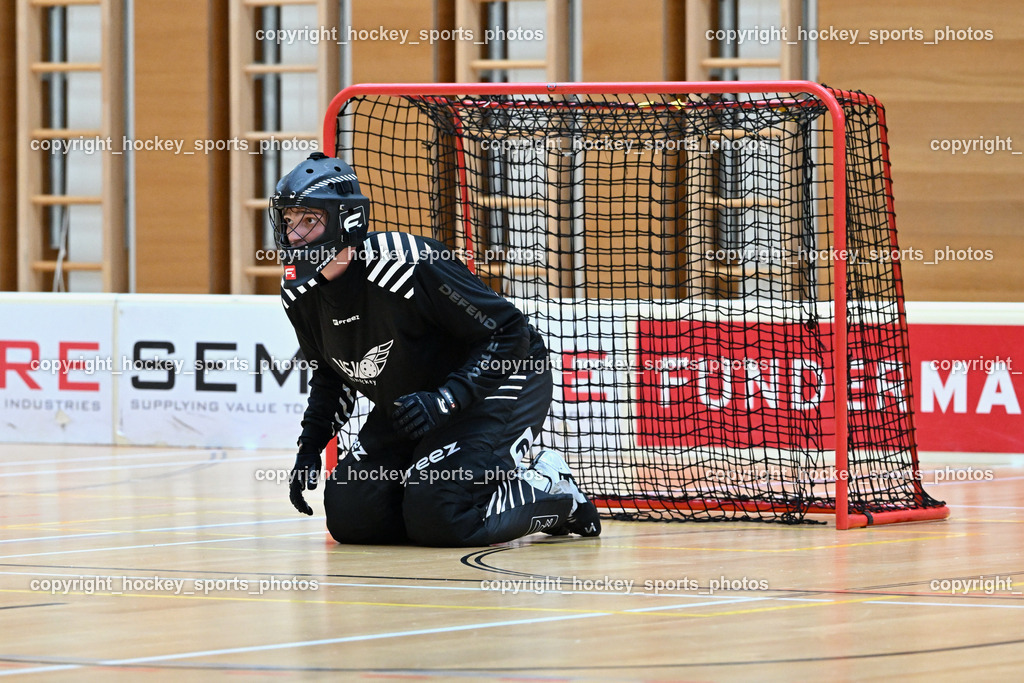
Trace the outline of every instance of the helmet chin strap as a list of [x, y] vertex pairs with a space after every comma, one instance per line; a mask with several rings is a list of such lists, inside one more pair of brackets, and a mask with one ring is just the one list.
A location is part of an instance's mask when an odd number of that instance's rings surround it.
[[279, 250], [284, 269], [283, 284], [289, 288], [303, 286], [338, 257], [338, 248], [332, 245], [324, 244], [318, 246], [296, 247]]
[[349, 246], [344, 246], [338, 256], [321, 267], [320, 272], [321, 276], [328, 281], [332, 281], [343, 275], [347, 270], [352, 258], [351, 256], [353, 247]]
[[[328, 281], [338, 278], [346, 271], [352, 259], [351, 252], [355, 248], [351, 245], [344, 245], [339, 248], [332, 245], [321, 245], [317, 247], [311, 247], [304, 249], [292, 249], [285, 251], [282, 255], [282, 260], [285, 265], [284, 283], [286, 287], [298, 289], [312, 281], [319, 275]], [[289, 268], [290, 263], [293, 267]]]

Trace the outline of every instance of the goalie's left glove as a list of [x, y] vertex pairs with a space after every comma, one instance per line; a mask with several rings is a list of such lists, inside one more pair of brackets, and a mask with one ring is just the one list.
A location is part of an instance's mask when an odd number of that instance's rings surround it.
[[289, 497], [292, 504], [299, 512], [308, 515], [313, 515], [313, 510], [303, 497], [303, 489], [312, 490], [316, 489], [322, 463], [320, 455], [315, 453], [311, 454], [301, 454], [297, 455], [295, 463], [290, 475], [289, 486]]
[[445, 386], [435, 391], [421, 391], [399, 397], [394, 403], [393, 420], [396, 427], [411, 438], [417, 439], [448, 422], [458, 410], [458, 406], [451, 392]]

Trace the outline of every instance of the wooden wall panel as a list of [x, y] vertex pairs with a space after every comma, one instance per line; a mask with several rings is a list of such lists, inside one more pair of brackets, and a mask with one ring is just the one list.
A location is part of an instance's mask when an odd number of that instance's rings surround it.
[[[1017, 0], [980, 0], [966, 4], [952, 0], [905, 0], [897, 4], [888, 0], [819, 0], [819, 26], [861, 30], [858, 40], [869, 40], [868, 30], [913, 28], [924, 32], [923, 38], [865, 45], [819, 41], [819, 81], [838, 87], [863, 90], [877, 96], [886, 106], [892, 155], [897, 221], [902, 246], [922, 250], [927, 258], [903, 262], [907, 298], [917, 300], [1021, 300], [1024, 290], [1024, 155], [1003, 151], [990, 154], [977, 150], [955, 155], [931, 147], [949, 140], [1010, 140], [1015, 151], [1024, 152], [1024, 18]], [[947, 41], [931, 45], [935, 30], [948, 28], [991, 32], [992, 39]], [[946, 252], [947, 248], [954, 252], [969, 249], [992, 251], [992, 260], [944, 261], [929, 265], [936, 250]]]
[[135, 54], [135, 139], [140, 141], [161, 140], [184, 140], [181, 153], [162, 151], [140, 151], [135, 154], [136, 203], [136, 287], [139, 292], [207, 293], [225, 291], [228, 266], [226, 247], [227, 221], [226, 152], [185, 154], [193, 151], [194, 140], [223, 139], [227, 130], [226, 47], [227, 39], [221, 3], [209, 3], [204, 0], [152, 0], [135, 4], [134, 46]]
[[0, 83], [7, 84], [8, 96], [0, 97], [0, 130], [6, 131], [0, 138], [0, 181], [6, 189], [0, 192], [0, 290], [17, 290], [17, 253], [16, 244], [17, 222], [17, 194], [12, 189], [18, 187], [16, 176], [17, 172], [16, 127], [16, 101], [14, 92], [16, 58], [15, 23], [15, 3], [0, 3]]
[[391, 82], [429, 82], [435, 80], [434, 50], [428, 41], [420, 41], [420, 31], [434, 28], [435, 17], [433, 2], [409, 2], [405, 0], [352, 0], [352, 28], [357, 31], [402, 30], [408, 30], [405, 45], [398, 40], [352, 40], [352, 83]]
[[[242, 152], [214, 152], [209, 155], [207, 167], [208, 199], [210, 211], [206, 227], [209, 238], [209, 253], [207, 261], [210, 293], [228, 293], [230, 289], [230, 271], [227, 266], [230, 256], [230, 229], [226, 219], [230, 213], [230, 163], [229, 154]], [[228, 4], [222, 2], [210, 3], [208, 12], [210, 28], [206, 35], [209, 58], [208, 89], [207, 95], [208, 105], [206, 126], [208, 139], [221, 140], [230, 138], [229, 103]]]
[[664, 42], [663, 49], [663, 70], [662, 79], [668, 81], [679, 81], [686, 80], [686, 34], [685, 3], [672, 0], [665, 0], [662, 33]]
[[582, 5], [583, 38], [582, 81], [632, 81], [663, 80], [665, 72], [664, 53], [665, 36], [663, 0], [634, 0], [628, 3], [621, 0], [586, 0]]

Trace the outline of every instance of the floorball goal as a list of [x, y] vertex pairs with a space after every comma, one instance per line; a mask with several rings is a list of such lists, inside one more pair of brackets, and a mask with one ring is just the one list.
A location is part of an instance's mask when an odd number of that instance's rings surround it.
[[352, 163], [372, 204], [371, 230], [402, 230], [436, 238], [458, 252], [487, 284], [516, 302], [549, 342], [556, 381], [555, 399], [542, 441], [565, 454], [585, 489], [611, 517], [635, 519], [812, 521], [817, 514], [835, 514], [837, 527], [944, 518], [949, 509], [923, 491], [913, 427], [911, 376], [884, 111], [875, 97], [804, 82], [716, 82], [710, 83], [438, 84], [352, 86], [339, 94], [329, 107], [324, 124], [325, 149]]

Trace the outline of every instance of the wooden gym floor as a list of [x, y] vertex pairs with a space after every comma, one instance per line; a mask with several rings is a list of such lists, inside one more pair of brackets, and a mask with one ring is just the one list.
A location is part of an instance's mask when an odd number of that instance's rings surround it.
[[256, 470], [290, 467], [289, 453], [5, 445], [0, 446], [0, 674], [54, 680], [212, 677], [371, 680], [687, 681], [856, 680], [1012, 680], [1024, 669], [1024, 471], [1009, 460], [990, 468], [975, 461], [961, 476], [983, 480], [927, 485], [928, 491], [952, 507], [949, 521], [838, 532], [831, 526], [787, 526], [746, 523], [676, 524], [607, 522], [600, 539], [532, 537], [511, 544], [486, 548], [342, 547], [327, 541], [321, 517], [305, 518], [291, 510], [284, 485], [257, 479]]

